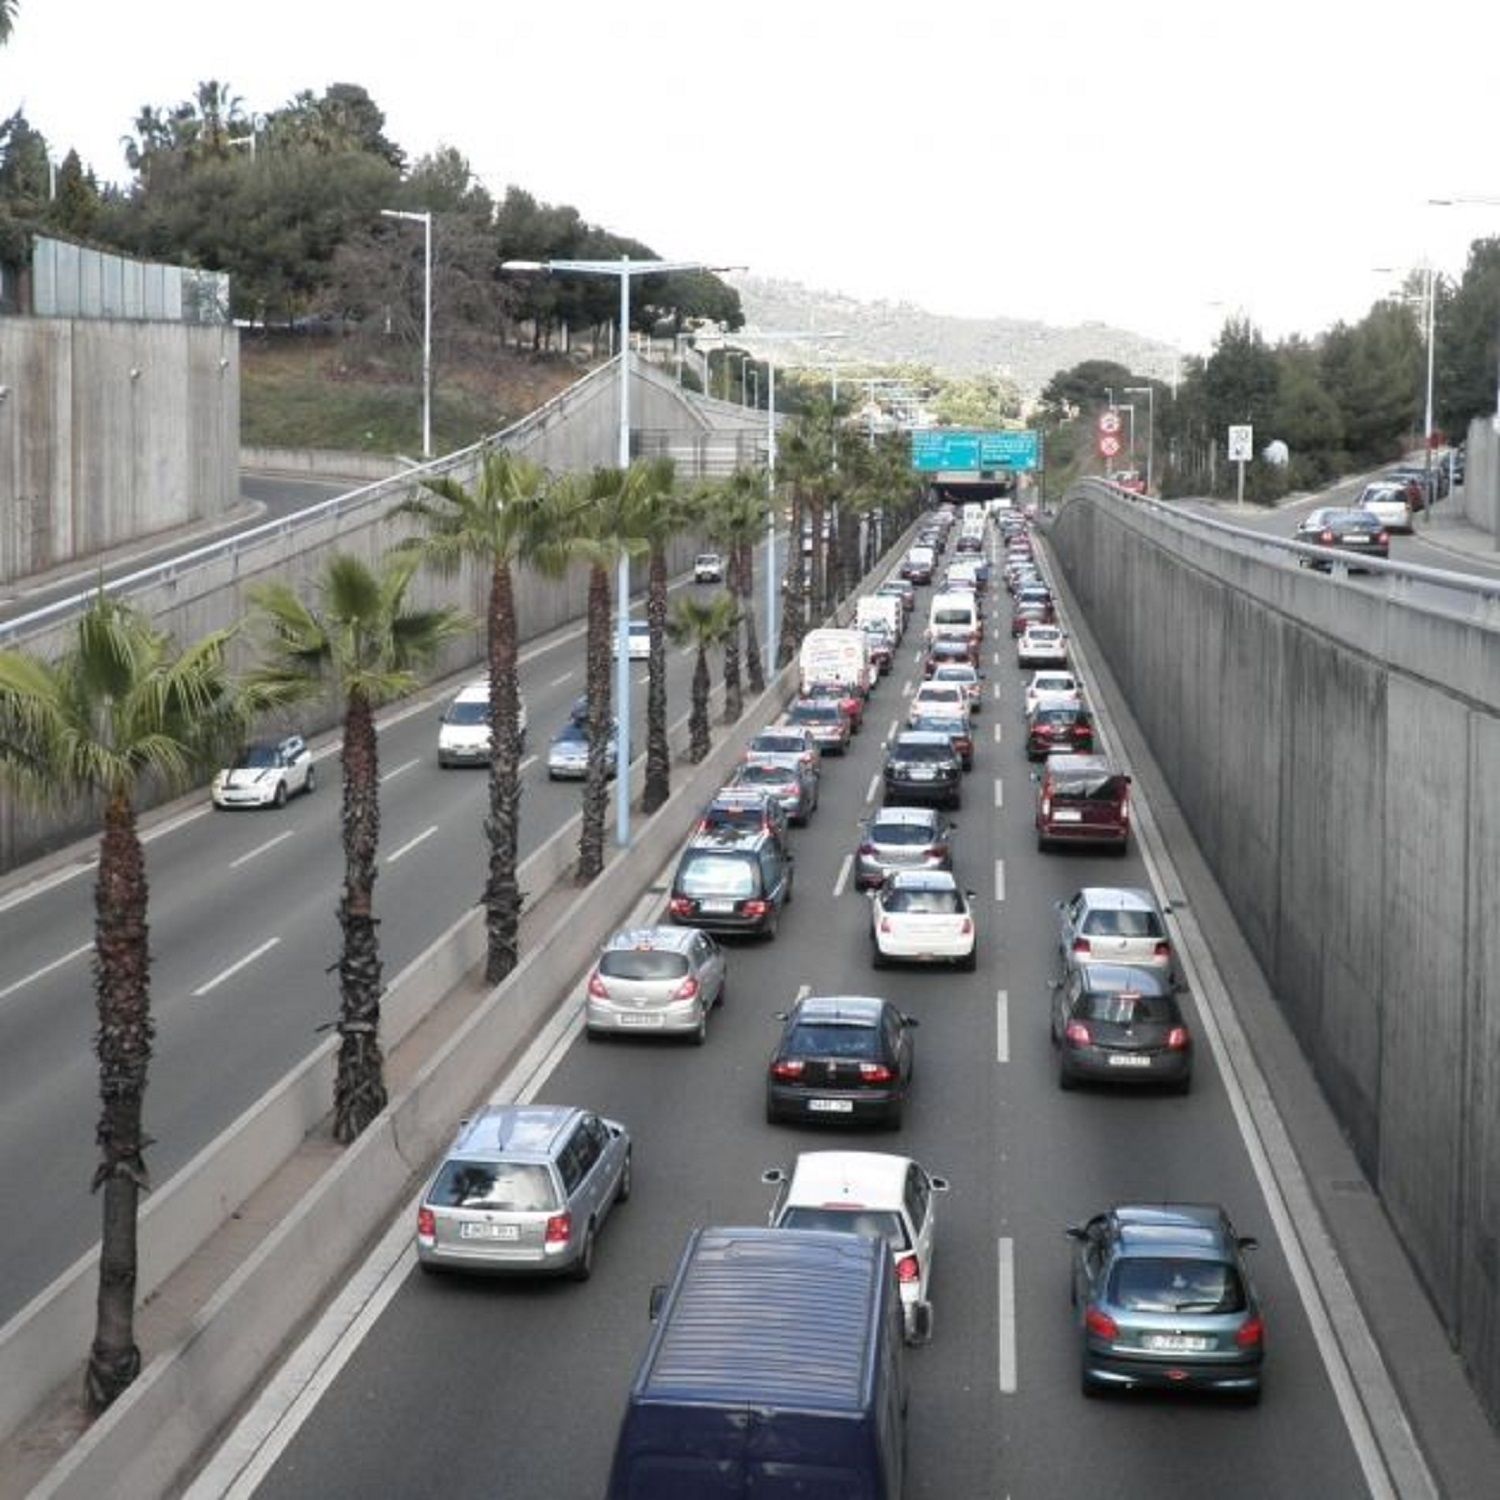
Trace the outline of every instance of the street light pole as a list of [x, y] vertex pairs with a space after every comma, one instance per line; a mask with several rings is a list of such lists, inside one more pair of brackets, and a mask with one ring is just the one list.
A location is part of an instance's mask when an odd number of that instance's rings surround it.
[[432, 215], [430, 211], [383, 210], [383, 216], [423, 223], [425, 232], [424, 245], [424, 323], [422, 367], [423, 414], [422, 419], [422, 454], [425, 460], [432, 457], [431, 433], [431, 333], [432, 311]]
[[1146, 489], [1148, 494], [1152, 491], [1154, 471], [1154, 386], [1149, 385], [1144, 387], [1124, 387], [1124, 394], [1144, 393], [1148, 395], [1148, 423], [1146, 469]]

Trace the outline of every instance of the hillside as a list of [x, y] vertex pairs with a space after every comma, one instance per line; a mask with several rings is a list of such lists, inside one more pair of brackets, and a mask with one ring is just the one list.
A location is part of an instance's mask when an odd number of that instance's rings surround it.
[[[827, 328], [847, 335], [838, 342], [839, 358], [874, 363], [922, 363], [951, 374], [998, 372], [1014, 379], [1026, 397], [1035, 397], [1055, 373], [1089, 359], [1112, 359], [1140, 374], [1171, 379], [1175, 353], [1169, 346], [1129, 331], [1094, 322], [1067, 328], [1016, 318], [975, 319], [935, 314], [906, 302], [867, 302], [788, 281], [748, 276], [726, 277], [739, 292], [748, 327], [775, 329]], [[762, 353], [776, 353], [769, 344]], [[753, 349], [753, 339], [742, 340]]]

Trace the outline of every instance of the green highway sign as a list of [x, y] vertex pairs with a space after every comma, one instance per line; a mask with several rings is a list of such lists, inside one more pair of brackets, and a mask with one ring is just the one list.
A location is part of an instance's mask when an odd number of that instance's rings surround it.
[[1039, 433], [1029, 430], [976, 431], [946, 428], [913, 429], [912, 435], [912, 469], [918, 473], [1005, 471], [1032, 471], [1040, 466]]

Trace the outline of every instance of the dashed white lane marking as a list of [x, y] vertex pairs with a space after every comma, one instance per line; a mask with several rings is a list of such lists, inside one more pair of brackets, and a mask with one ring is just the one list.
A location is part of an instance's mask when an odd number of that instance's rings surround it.
[[913, 689], [913, 684], [910, 680], [903, 682], [901, 690], [901, 695], [905, 698], [911, 696]]
[[993, 737], [996, 744], [1002, 743], [1002, 724], [998, 721], [993, 724]]
[[997, 1035], [997, 1062], [1006, 1064], [1009, 1060], [1008, 1020], [1008, 991], [1003, 989], [997, 992], [996, 1007]]
[[548, 686], [555, 687], [566, 683], [572, 679], [575, 674], [570, 671], [562, 674], [552, 679]]
[[1001, 697], [1001, 686], [999, 682], [996, 682], [993, 686], [992, 691], [994, 699], [998, 702]]
[[249, 953], [192, 992], [193, 998], [201, 998], [265, 953], [279, 944], [280, 937], [272, 937], [254, 949]]
[[881, 777], [881, 773], [877, 772], [871, 776], [865, 799], [867, 804], [873, 802], [880, 785]]
[[294, 835], [295, 830], [285, 830], [253, 849], [229, 863], [228, 869], [234, 870], [254, 859], [268, 850]]
[[847, 854], [843, 861], [833, 888], [833, 894], [836, 899], [843, 894], [851, 871], [853, 860], [853, 854]]
[[899, 718], [892, 720], [885, 737], [887, 743], [893, 741], [899, 731], [900, 722]]
[[94, 945], [91, 941], [81, 945], [48, 963], [32, 973], [0, 990], [0, 1001], [34, 981], [50, 973], [63, 965], [93, 949]]
[[380, 779], [382, 785], [386, 784], [420, 763], [419, 758], [413, 758], [383, 774]]
[[1003, 807], [1003, 782], [997, 777], [994, 783], [994, 803], [996, 808], [999, 809]]
[[1005, 868], [1003, 859], [996, 859], [995, 864], [995, 898], [997, 902], [1003, 902], [1005, 898]]
[[523, 759], [520, 763], [518, 769], [518, 773], [525, 771], [538, 760], [538, 756], [533, 754]]
[[1015, 1303], [1014, 1246], [1011, 1237], [1001, 1237], [999, 1241], [998, 1272], [999, 1347], [998, 1367], [999, 1389], [1002, 1394], [1013, 1394], [1017, 1389], [1017, 1357]]
[[438, 831], [438, 825], [431, 826], [390, 854], [385, 861], [387, 865], [394, 863]]

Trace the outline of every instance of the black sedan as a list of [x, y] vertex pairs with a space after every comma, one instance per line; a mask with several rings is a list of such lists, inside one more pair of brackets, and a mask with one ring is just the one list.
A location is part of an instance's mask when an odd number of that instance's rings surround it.
[[911, 1031], [919, 1023], [886, 999], [864, 996], [806, 996], [790, 1012], [777, 1015], [785, 1024], [768, 1069], [766, 1115], [768, 1122], [880, 1123], [893, 1130], [900, 1126], [913, 1068], [914, 1049]]
[[1156, 971], [1133, 966], [1100, 963], [1073, 971], [1054, 988], [1050, 1037], [1057, 1052], [1058, 1086], [1066, 1091], [1083, 1082], [1165, 1085], [1185, 1094], [1191, 1087], [1192, 1039], [1170, 979]]
[[909, 730], [897, 736], [887, 750], [883, 778], [886, 801], [895, 804], [931, 803], [957, 809], [961, 801], [962, 762], [950, 736], [940, 733]]
[[[1383, 559], [1389, 556], [1389, 533], [1377, 517], [1367, 510], [1320, 507], [1310, 512], [1296, 528], [1294, 539], [1300, 542]], [[1323, 558], [1305, 557], [1299, 559], [1299, 564], [1321, 570], [1331, 570], [1333, 563]]]

